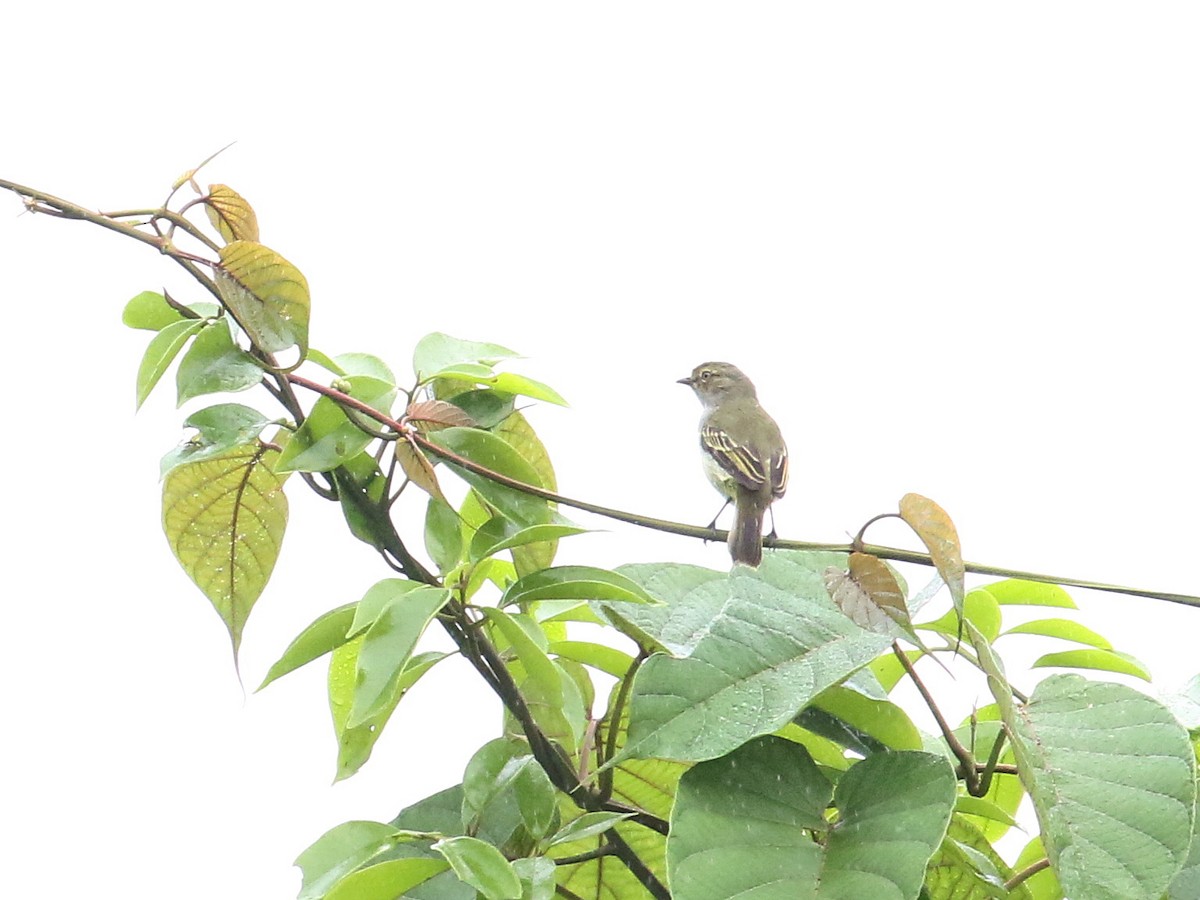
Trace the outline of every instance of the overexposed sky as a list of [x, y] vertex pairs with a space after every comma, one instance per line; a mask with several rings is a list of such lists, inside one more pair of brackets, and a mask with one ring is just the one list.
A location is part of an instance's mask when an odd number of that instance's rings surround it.
[[[555, 385], [573, 404], [530, 413], [552, 453], [564, 494], [703, 525], [718, 505], [695, 460], [696, 398], [673, 381], [707, 358], [734, 361], [752, 377], [791, 445], [793, 482], [776, 515], [782, 536], [836, 542], [910, 490], [936, 498], [956, 520], [970, 560], [1195, 594], [1199, 491], [1195, 462], [1200, 213], [1200, 10], [1190, 4], [464, 3], [330, 6], [124, 3], [120, 8], [51, 3], [7, 13], [1, 64], [0, 175], [100, 209], [156, 206], [179, 174], [235, 139], [200, 179], [232, 185], [257, 207], [263, 240], [305, 272], [313, 292], [312, 344], [328, 353], [372, 352], [407, 372], [414, 342], [432, 329], [509, 345], [528, 355], [521, 370]], [[300, 883], [292, 859], [327, 828], [350, 818], [390, 819], [404, 805], [457, 781], [474, 748], [498, 732], [498, 710], [460, 664], [446, 663], [407, 697], [360, 775], [331, 787], [335, 756], [320, 662], [244, 699], [220, 621], [172, 560], [159, 524], [157, 461], [182, 436], [168, 383], [134, 416], [134, 375], [147, 335], [119, 325], [124, 301], [147, 288], [198, 300], [184, 274], [148, 249], [83, 224], [21, 214], [17, 200], [0, 193], [0, 293], [6, 312], [4, 433], [6, 606], [0, 801], [11, 824], [6, 884], [16, 897], [120, 889], [122, 897], [290, 898]], [[298, 480], [291, 486], [292, 520], [277, 573], [246, 628], [241, 665], [250, 689], [303, 625], [390, 574]], [[1082, 619], [1149, 664], [1166, 690], [1193, 676], [1200, 609], [1078, 592]], [[661, 559], [727, 566], [725, 548], [579, 518], [608, 531], [566, 542], [561, 559], [604, 564]], [[258, 389], [235, 399], [274, 412]]]

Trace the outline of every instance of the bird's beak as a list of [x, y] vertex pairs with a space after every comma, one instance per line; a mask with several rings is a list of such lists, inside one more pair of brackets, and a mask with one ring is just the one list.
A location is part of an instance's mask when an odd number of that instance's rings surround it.
[[694, 385], [694, 379], [690, 376], [676, 380], [678, 383], [690, 386]]

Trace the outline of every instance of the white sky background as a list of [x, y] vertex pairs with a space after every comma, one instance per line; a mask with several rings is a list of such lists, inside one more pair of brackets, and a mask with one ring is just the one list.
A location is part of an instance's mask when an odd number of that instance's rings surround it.
[[[1200, 195], [1200, 10], [1189, 4], [567, 4], [449, 3], [376, 7], [126, 4], [121, 7], [49, 4], [5, 14], [0, 175], [100, 209], [156, 205], [180, 173], [235, 139], [200, 179], [231, 184], [257, 207], [264, 241], [304, 270], [313, 291], [312, 343], [326, 352], [371, 351], [407, 373], [413, 343], [431, 329], [506, 344], [530, 356], [520, 369], [557, 386], [573, 406], [531, 413], [553, 455], [563, 493], [702, 525], [717, 507], [695, 459], [696, 398], [673, 381], [707, 358], [735, 361], [753, 377], [792, 448], [792, 486], [776, 513], [782, 536], [835, 542], [911, 490], [936, 498], [955, 518], [970, 560], [1196, 594], [1195, 341]], [[326, 829], [349, 818], [389, 819], [405, 805], [457, 781], [473, 749], [496, 733], [499, 713], [461, 663], [442, 666], [405, 700], [361, 774], [331, 788], [335, 752], [319, 662], [244, 700], [231, 668], [224, 626], [171, 558], [159, 524], [157, 461], [182, 435], [168, 379], [135, 418], [134, 373], [148, 335], [119, 325], [124, 301], [147, 288], [198, 300], [185, 275], [148, 249], [81, 223], [26, 215], [0, 195], [0, 293], [5, 309], [6, 618], [2, 676], [6, 886], [13, 896], [96, 895], [257, 898], [295, 896], [294, 856]], [[251, 688], [301, 627], [391, 573], [296, 479], [284, 555], [244, 634], [242, 669]], [[1165, 690], [1195, 674], [1200, 610], [1078, 591], [1084, 621], [1148, 663]], [[560, 558], [606, 564], [655, 559], [727, 566], [725, 548], [598, 522], [609, 532], [569, 541]], [[983, 696], [970, 685], [952, 718]], [[259, 390], [235, 398], [273, 410]]]

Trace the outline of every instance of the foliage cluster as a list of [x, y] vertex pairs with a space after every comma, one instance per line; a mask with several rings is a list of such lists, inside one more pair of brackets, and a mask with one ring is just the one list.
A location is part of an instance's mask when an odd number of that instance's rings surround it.
[[[261, 685], [326, 657], [339, 779], [359, 771], [407, 692], [449, 655], [420, 649], [424, 632], [440, 627], [506, 709], [497, 738], [478, 749], [458, 784], [400, 812], [391, 822], [352, 821], [333, 827], [299, 855], [302, 900], [629, 898], [845, 898], [1183, 900], [1200, 896], [1200, 849], [1195, 843], [1195, 706], [1173, 708], [1131, 687], [1072, 674], [1051, 674], [1027, 697], [1007, 678], [999, 649], [1030, 634], [1060, 639], [1072, 648], [1045, 655], [1036, 664], [1150, 678], [1143, 665], [1067, 614], [1075, 605], [1062, 587], [1012, 578], [967, 591], [956, 530], [936, 503], [910, 493], [897, 512], [925, 545], [940, 577], [915, 595], [860, 535], [843, 551], [774, 548], [759, 568], [723, 572], [672, 563], [628, 565], [615, 570], [555, 563], [558, 543], [585, 531], [560, 512], [569, 505], [684, 534], [722, 535], [559, 497], [548, 452], [517, 405], [519, 398], [562, 404], [555, 390], [510, 369], [517, 354], [504, 347], [434, 333], [416, 342], [410, 380], [367, 353], [328, 356], [309, 344], [309, 291], [301, 271], [260, 241], [256, 213], [227, 185], [198, 186], [194, 170], [181, 177], [160, 207], [104, 215], [8, 182], [33, 211], [94, 222], [154, 246], [185, 269], [210, 296], [191, 303], [158, 291], [138, 294], [125, 306], [124, 323], [152, 333], [136, 378], [139, 405], [173, 368], [178, 401], [264, 386], [279, 408], [270, 414], [235, 401], [216, 403], [186, 417], [193, 436], [162, 458], [163, 524], [171, 550], [229, 629], [235, 662], [244, 626], [271, 575], [288, 524], [287, 492], [302, 484], [340, 507], [352, 535], [374, 547], [392, 571], [358, 599], [323, 614], [290, 643]], [[984, 679], [994, 701], [956, 725], [945, 720], [918, 671], [926, 659]], [[1038, 828], [1012, 867], [995, 851], [1028, 797]], [[936, 718], [938, 733], [924, 733], [891, 694], [910, 678]], [[401, 534], [391, 513], [399, 501], [425, 505], [423, 534]], [[944, 615], [926, 615], [930, 599], [944, 586], [952, 602]], [[609, 640], [581, 640], [578, 623], [606, 628]]]

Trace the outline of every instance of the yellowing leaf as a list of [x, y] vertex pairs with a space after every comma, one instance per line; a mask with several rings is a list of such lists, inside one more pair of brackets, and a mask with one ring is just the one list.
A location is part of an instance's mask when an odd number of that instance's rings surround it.
[[226, 243], [242, 240], [259, 241], [259, 231], [256, 215], [253, 209], [244, 198], [231, 188], [222, 184], [209, 185], [209, 194], [204, 198], [205, 210], [211, 223], [218, 231]]
[[[519, 412], [514, 412], [493, 429], [493, 433], [503, 438], [533, 467], [541, 480], [542, 486], [552, 491], [557, 491], [556, 476], [546, 448], [525, 416]], [[557, 540], [549, 540], [512, 548], [512, 558], [519, 574], [523, 575], [551, 566], [556, 555], [558, 544]]]
[[956, 610], [962, 614], [965, 591], [965, 569], [956, 528], [948, 515], [937, 503], [919, 494], [909, 493], [902, 497], [899, 506], [900, 517], [912, 528], [925, 545], [938, 572], [948, 586]]
[[431, 496], [446, 503], [447, 502], [441, 490], [432, 464], [420, 449], [409, 441], [403, 438], [394, 442], [394, 452], [397, 461], [410, 481]]
[[163, 527], [172, 550], [187, 574], [213, 604], [229, 631], [236, 659], [244, 626], [252, 608], [265, 587], [278, 556], [287, 521], [288, 505], [282, 489], [286, 477], [275, 474], [268, 463], [275, 452], [256, 442], [235, 447], [216, 457], [178, 466], [166, 474], [163, 483]]
[[251, 240], [237, 240], [220, 249], [220, 264], [215, 270], [216, 284], [224, 302], [256, 347], [270, 354], [297, 346], [301, 357], [291, 368], [299, 364], [307, 353], [310, 299], [307, 281], [298, 269], [273, 250]]

